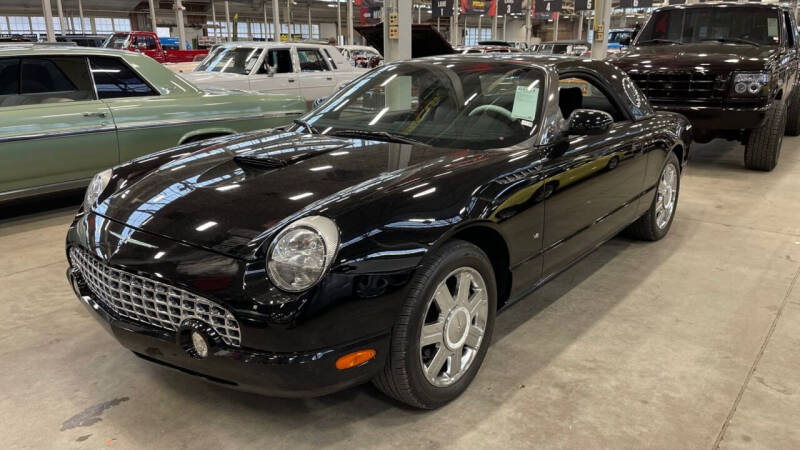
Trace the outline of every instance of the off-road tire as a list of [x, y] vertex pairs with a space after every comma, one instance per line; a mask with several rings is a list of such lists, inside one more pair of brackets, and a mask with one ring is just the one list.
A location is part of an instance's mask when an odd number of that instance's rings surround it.
[[787, 113], [785, 129], [785, 134], [789, 136], [796, 136], [800, 135], [800, 86], [794, 88], [791, 100], [787, 110]]
[[768, 110], [767, 117], [761, 127], [751, 130], [745, 148], [744, 159], [745, 167], [751, 170], [770, 171], [776, 167], [779, 159], [783, 137], [786, 125], [786, 120], [787, 116], [785, 103], [777, 102], [773, 107]]
[[[458, 397], [469, 385], [480, 368], [491, 340], [497, 306], [497, 291], [494, 271], [488, 258], [482, 250], [473, 244], [459, 240], [452, 240], [428, 256], [411, 281], [408, 296], [393, 327], [390, 346], [390, 353], [383, 371], [379, 373], [373, 381], [374, 385], [388, 396], [413, 407], [423, 409], [435, 409]], [[422, 371], [419, 355], [419, 338], [424, 318], [422, 309], [427, 308], [437, 286], [454, 269], [466, 266], [477, 270], [485, 281], [488, 297], [488, 316], [483, 337], [475, 358], [464, 375], [451, 385], [444, 387], [437, 387], [428, 382]]]

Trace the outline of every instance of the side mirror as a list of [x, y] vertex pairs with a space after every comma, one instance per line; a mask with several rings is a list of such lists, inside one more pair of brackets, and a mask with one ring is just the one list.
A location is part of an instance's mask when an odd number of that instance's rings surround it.
[[598, 110], [588, 109], [577, 109], [572, 112], [567, 120], [565, 135], [598, 135], [607, 132], [612, 126], [614, 121], [612, 116], [606, 112]]
[[631, 38], [629, 37], [623, 37], [625, 38], [621, 38], [619, 42], [621, 46], [629, 46], [631, 42]]

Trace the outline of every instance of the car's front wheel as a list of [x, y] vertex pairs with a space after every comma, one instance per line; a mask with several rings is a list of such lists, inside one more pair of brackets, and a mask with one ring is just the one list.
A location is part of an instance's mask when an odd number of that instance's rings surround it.
[[390, 354], [384, 369], [374, 380], [374, 384], [387, 395], [414, 407], [429, 409], [440, 407], [460, 395], [472, 381], [484, 359], [492, 335], [497, 303], [497, 293], [494, 273], [489, 259], [481, 249], [468, 242], [456, 240], [447, 243], [428, 257], [413, 279], [408, 297], [392, 331]]

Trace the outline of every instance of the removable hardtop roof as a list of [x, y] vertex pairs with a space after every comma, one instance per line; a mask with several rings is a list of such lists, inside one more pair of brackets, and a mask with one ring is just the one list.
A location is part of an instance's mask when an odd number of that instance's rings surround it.
[[[434, 26], [425, 24], [412, 24], [412, 34], [411, 38], [412, 54], [412, 58], [441, 55], [454, 54], [456, 52], [442, 34], [438, 32]], [[373, 47], [383, 56], [383, 23], [371, 25], [360, 25], [353, 28], [365, 38], [369, 45]]]

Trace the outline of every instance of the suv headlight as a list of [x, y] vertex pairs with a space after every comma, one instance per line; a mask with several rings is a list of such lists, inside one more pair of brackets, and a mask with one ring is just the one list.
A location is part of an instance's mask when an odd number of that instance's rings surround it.
[[84, 200], [84, 210], [88, 212], [91, 208], [97, 201], [106, 188], [112, 176], [112, 169], [108, 169], [96, 174], [91, 181], [87, 189]]
[[734, 74], [732, 86], [732, 96], [737, 97], [755, 97], [766, 96], [766, 89], [770, 79], [770, 73], [766, 72], [742, 72]]
[[323, 216], [310, 216], [295, 221], [282, 230], [275, 238], [270, 246], [267, 257], [268, 274], [272, 282], [280, 289], [291, 292], [298, 292], [308, 289], [318, 282], [332, 262], [339, 245], [339, 229], [333, 221]]

